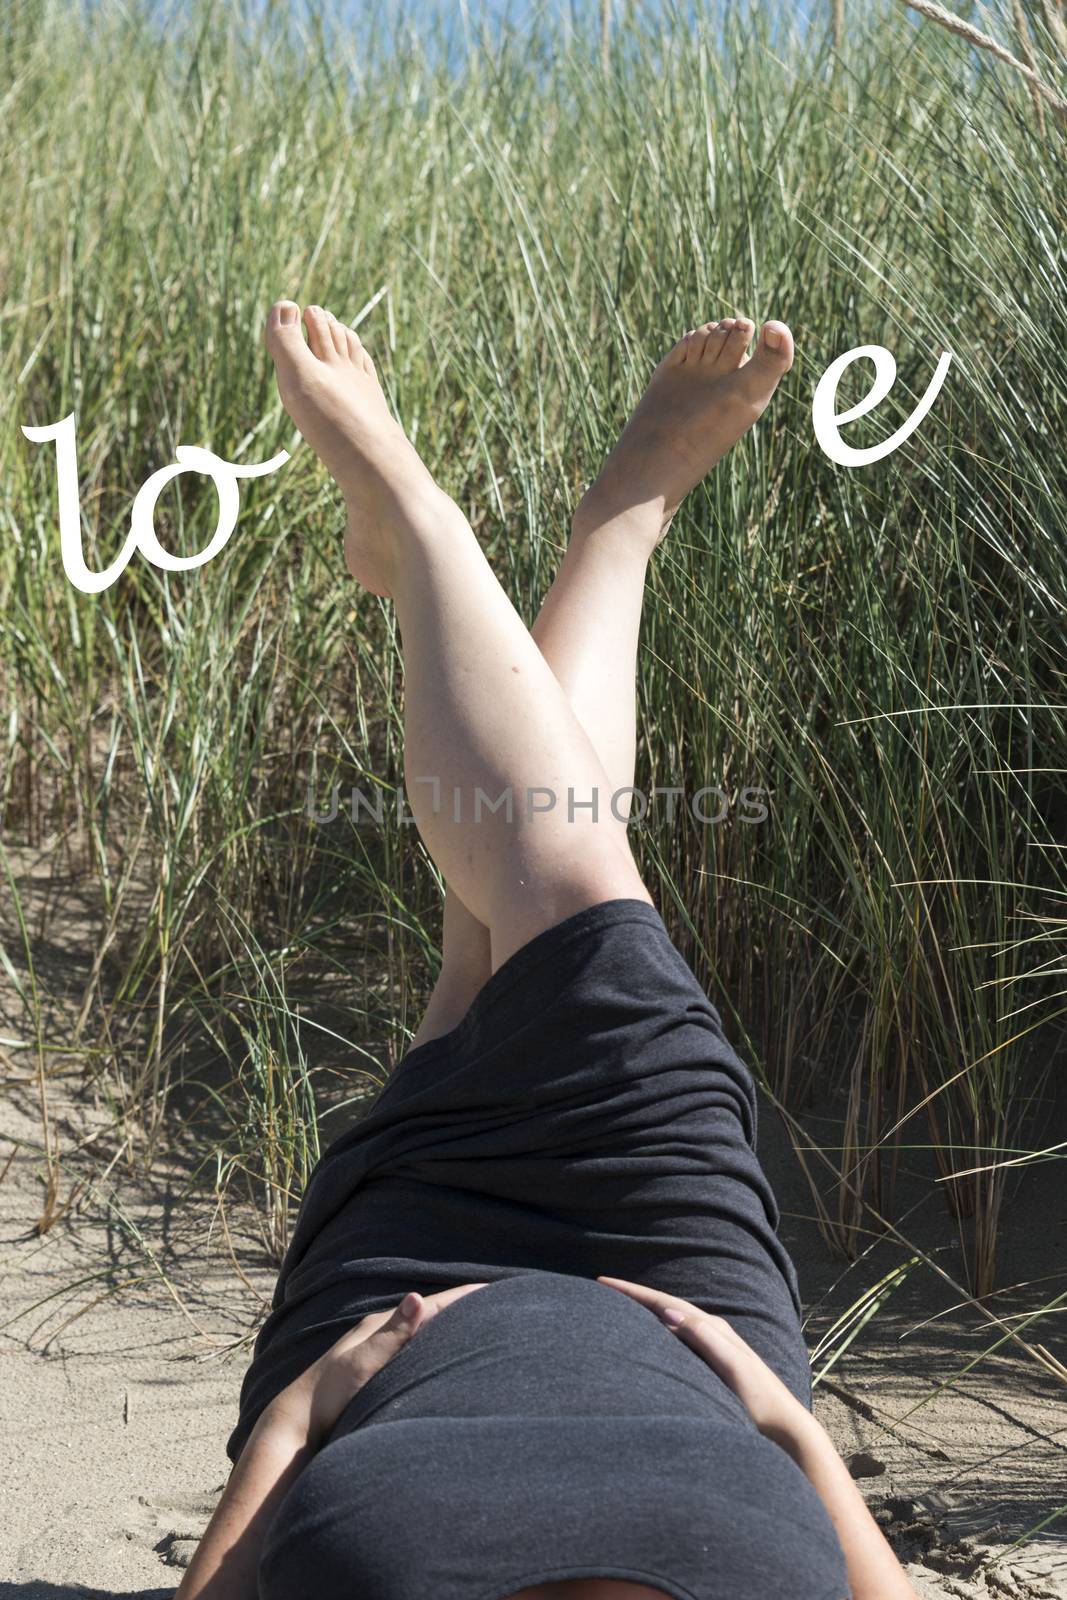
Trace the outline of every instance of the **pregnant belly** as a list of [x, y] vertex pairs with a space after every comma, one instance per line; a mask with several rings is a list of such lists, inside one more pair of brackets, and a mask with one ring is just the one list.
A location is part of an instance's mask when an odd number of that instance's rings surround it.
[[642, 1306], [594, 1280], [533, 1271], [496, 1280], [452, 1303], [434, 1317], [354, 1398], [337, 1423], [333, 1438], [369, 1424], [425, 1418], [526, 1417], [548, 1418], [654, 1416], [702, 1417], [752, 1433], [756, 1431], [742, 1403], [719, 1377]]

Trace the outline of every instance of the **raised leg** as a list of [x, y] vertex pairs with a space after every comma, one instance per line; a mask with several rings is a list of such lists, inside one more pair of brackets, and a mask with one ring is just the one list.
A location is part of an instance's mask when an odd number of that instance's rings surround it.
[[[646, 561], [683, 497], [760, 413], [793, 355], [788, 329], [768, 323], [751, 362], [744, 354], [754, 328], [743, 320], [707, 325], [686, 335], [660, 363], [642, 400], [575, 519], [574, 537], [531, 636], [496, 582], [460, 509], [440, 491], [386, 406], [372, 363], [355, 334], [316, 306], [307, 310], [307, 344], [293, 303], [280, 301], [272, 310], [266, 332], [284, 400], [295, 422], [338, 480], [349, 509], [344, 552], [351, 572], [372, 590], [394, 596], [404, 649], [406, 693], [406, 777], [410, 803], [424, 839], [455, 892], [446, 962], [460, 984], [484, 981], [484, 939], [473, 924], [486, 926], [493, 968], [537, 932], [587, 904], [624, 894], [647, 899], [611, 796], [632, 782], [634, 741], [633, 683]], [[588, 607], [603, 619], [603, 631], [592, 643]]]
[[305, 343], [294, 304], [280, 301], [271, 311], [267, 333], [284, 403], [300, 430], [333, 473], [349, 507], [345, 549], [350, 571], [375, 592], [392, 595], [402, 640], [405, 682], [405, 777], [410, 807], [428, 849], [465, 906], [489, 929], [493, 968], [536, 934], [587, 905], [618, 896], [649, 900], [622, 829], [609, 816], [610, 780], [558, 681], [491, 571], [465, 516], [436, 484], [389, 411], [373, 368], [356, 335], [319, 308], [307, 308]]
[[733, 318], [706, 324], [686, 334], [659, 363], [635, 411], [575, 514], [569, 545], [531, 632], [593, 741], [618, 790], [633, 784], [636, 737], [635, 684], [641, 610], [648, 562], [683, 499], [760, 416], [793, 358], [792, 337], [783, 323], [769, 322], [763, 326], [753, 357], [746, 355], [755, 330], [749, 318]]
[[[658, 367], [634, 415], [575, 514], [569, 545], [530, 632], [595, 748], [616, 796], [611, 816], [625, 819], [631, 809], [626, 791], [633, 786], [636, 741], [635, 682], [642, 602], [649, 557], [664, 535], [691, 479], [697, 482], [760, 414], [793, 358], [791, 335], [782, 323], [766, 324], [751, 362], [745, 353], [755, 327], [744, 318], [709, 324], [686, 335]], [[414, 1044], [455, 1026], [490, 973], [489, 934], [449, 887], [445, 899], [442, 969]]]

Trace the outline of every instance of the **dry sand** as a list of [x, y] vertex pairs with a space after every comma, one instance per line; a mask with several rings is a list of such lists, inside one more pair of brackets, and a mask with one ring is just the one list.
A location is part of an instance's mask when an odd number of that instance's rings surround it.
[[[242, 1283], [209, 1198], [188, 1198], [181, 1169], [159, 1170], [149, 1184], [114, 1170], [43, 1238], [33, 1232], [43, 1195], [35, 1097], [21, 1057], [11, 1057], [0, 1123], [0, 1167], [15, 1152], [0, 1186], [0, 1255], [2, 1259], [0, 1600], [64, 1600], [76, 1596], [168, 1596], [227, 1476], [226, 1442], [248, 1349], [233, 1343], [254, 1330], [274, 1278], [251, 1215], [229, 1217]], [[846, 1459], [863, 1452], [871, 1459], [861, 1485], [923, 1597], [1067, 1597], [1067, 1519], [991, 1566], [988, 1560], [1067, 1500], [1067, 1389], [1011, 1344], [930, 1400], [937, 1386], [994, 1339], [992, 1327], [925, 1266], [915, 1272], [858, 1337], [817, 1395], [816, 1409]], [[883, 1240], [852, 1266], [830, 1252], [812, 1220], [812, 1198], [781, 1119], [763, 1099], [759, 1144], [783, 1209], [782, 1233], [798, 1263], [811, 1345], [860, 1294], [904, 1258], [900, 1246]], [[1005, 1217], [998, 1313], [1010, 1317], [1050, 1299], [1061, 1288], [1067, 1215], [1060, 1167], [1053, 1163], [1028, 1174]], [[905, 1228], [958, 1279], [962, 1276], [955, 1229], [939, 1194], [921, 1173], [904, 1175], [900, 1204], [917, 1204]], [[51, 1084], [66, 1144], [92, 1127], [94, 1118], [74, 1077]], [[835, 1142], [834, 1107], [824, 1106], [804, 1118], [814, 1136]], [[1051, 1317], [1024, 1334], [1066, 1354]]]

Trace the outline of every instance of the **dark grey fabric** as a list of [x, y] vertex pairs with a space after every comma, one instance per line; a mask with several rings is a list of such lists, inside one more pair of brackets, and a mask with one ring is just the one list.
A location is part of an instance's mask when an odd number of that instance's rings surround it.
[[[655, 1331], [655, 1353], [637, 1361], [651, 1381], [679, 1344], [649, 1313], [589, 1280], [604, 1272], [655, 1286], [723, 1315], [809, 1407], [810, 1377], [795, 1270], [776, 1233], [779, 1209], [755, 1154], [756, 1098], [751, 1075], [723, 1036], [720, 1018], [653, 908], [641, 900], [615, 899], [589, 907], [533, 938], [491, 976], [456, 1029], [407, 1053], [361, 1124], [326, 1150], [309, 1182], [268, 1318], [259, 1335], [227, 1449], [234, 1460], [263, 1406], [365, 1313], [394, 1305], [404, 1292], [490, 1279], [424, 1329], [390, 1367], [414, 1373], [448, 1331], [466, 1330], [476, 1360], [451, 1361], [432, 1383], [417, 1382], [390, 1428], [359, 1425], [360, 1407], [348, 1408], [346, 1428], [305, 1471], [279, 1515], [266, 1594], [282, 1600], [296, 1547], [283, 1529], [318, 1527], [335, 1561], [349, 1562], [328, 1529], [359, 1526], [343, 1593], [383, 1600], [488, 1600], [511, 1592], [496, 1576], [528, 1564], [533, 1528], [542, 1542], [566, 1510], [602, 1563], [612, 1531], [689, 1527], [700, 1501], [678, 1497], [682, 1483], [706, 1481], [718, 1534], [708, 1527], [708, 1563], [735, 1533], [752, 1562], [745, 1584], [727, 1590], [678, 1549], [678, 1569], [700, 1579], [657, 1582], [669, 1594], [771, 1600], [788, 1566], [791, 1600], [843, 1600], [841, 1557], [791, 1460], [756, 1434], [718, 1380], [689, 1379], [699, 1403], [689, 1416], [666, 1407], [659, 1387], [637, 1387], [640, 1404], [608, 1399], [620, 1368], [617, 1339], [610, 1360], [585, 1321], [562, 1311], [547, 1367], [521, 1335], [521, 1316], [497, 1326], [497, 1343], [512, 1359], [484, 1359], [491, 1308], [517, 1308], [533, 1274], [554, 1286], [554, 1296], [593, 1290], [604, 1310], [593, 1322]], [[407, 1554], [391, 1577], [361, 1564], [389, 1560], [367, 1529], [388, 1502], [401, 1508]], [[804, 1506], [788, 1555], [772, 1549], [763, 1508], [789, 1529]], [[424, 1458], [414, 1499], [399, 1474], [406, 1441]], [[473, 1372], [481, 1372], [490, 1413], [470, 1415]], [[384, 1396], [391, 1381], [388, 1368], [369, 1388]], [[488, 1477], [473, 1472], [477, 1459], [496, 1464]], [[688, 1372], [703, 1363], [683, 1348]], [[547, 1495], [551, 1483], [566, 1484], [567, 1495]], [[664, 1539], [646, 1547], [667, 1560]], [[582, 1427], [567, 1424], [581, 1403]], [[568, 1415], [552, 1415], [566, 1394]]]
[[260, 1569], [260, 1600], [501, 1600], [536, 1582], [591, 1575], [626, 1577], [685, 1600], [843, 1600], [849, 1589], [840, 1545], [818, 1496], [791, 1458], [760, 1435], [732, 1391], [652, 1313], [610, 1288], [572, 1275], [533, 1272], [498, 1280], [445, 1308], [359, 1393], [284, 1502], [267, 1537]]

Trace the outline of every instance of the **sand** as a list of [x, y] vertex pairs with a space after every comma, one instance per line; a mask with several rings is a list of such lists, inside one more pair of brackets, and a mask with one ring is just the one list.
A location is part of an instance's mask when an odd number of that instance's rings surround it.
[[[76, 1596], [170, 1595], [229, 1472], [223, 1446], [232, 1422], [248, 1344], [274, 1282], [252, 1212], [228, 1214], [239, 1277], [210, 1196], [189, 1193], [181, 1165], [160, 1166], [147, 1182], [114, 1165], [43, 1238], [32, 1231], [43, 1200], [38, 1121], [27, 1055], [8, 1057], [0, 1123], [0, 1191], [0, 1269], [4, 1288], [0, 1335], [0, 1600], [64, 1600]], [[1067, 1501], [1067, 1389], [1011, 1344], [932, 1398], [935, 1388], [996, 1337], [989, 1324], [925, 1266], [884, 1306], [817, 1390], [816, 1409], [864, 1489], [921, 1597], [1067, 1597], [1067, 1518], [991, 1565], [1026, 1529]], [[812, 1198], [784, 1125], [766, 1099], [761, 1104], [760, 1151], [783, 1208], [782, 1234], [797, 1259], [812, 1345], [860, 1293], [904, 1258], [900, 1246], [882, 1239], [852, 1266], [831, 1253], [812, 1220]], [[1067, 1206], [1055, 1163], [1029, 1174], [1005, 1216], [999, 1313], [1009, 1317], [1051, 1298], [1061, 1287]], [[905, 1229], [958, 1280], [962, 1275], [954, 1225], [927, 1175], [906, 1172], [900, 1205], [917, 1205]], [[50, 1085], [66, 1147], [101, 1123], [74, 1074]], [[830, 1144], [835, 1139], [836, 1108], [823, 1105], [804, 1117], [804, 1127]], [[1026, 1333], [1064, 1356], [1052, 1317]], [[88, 1174], [91, 1149], [68, 1171]]]

